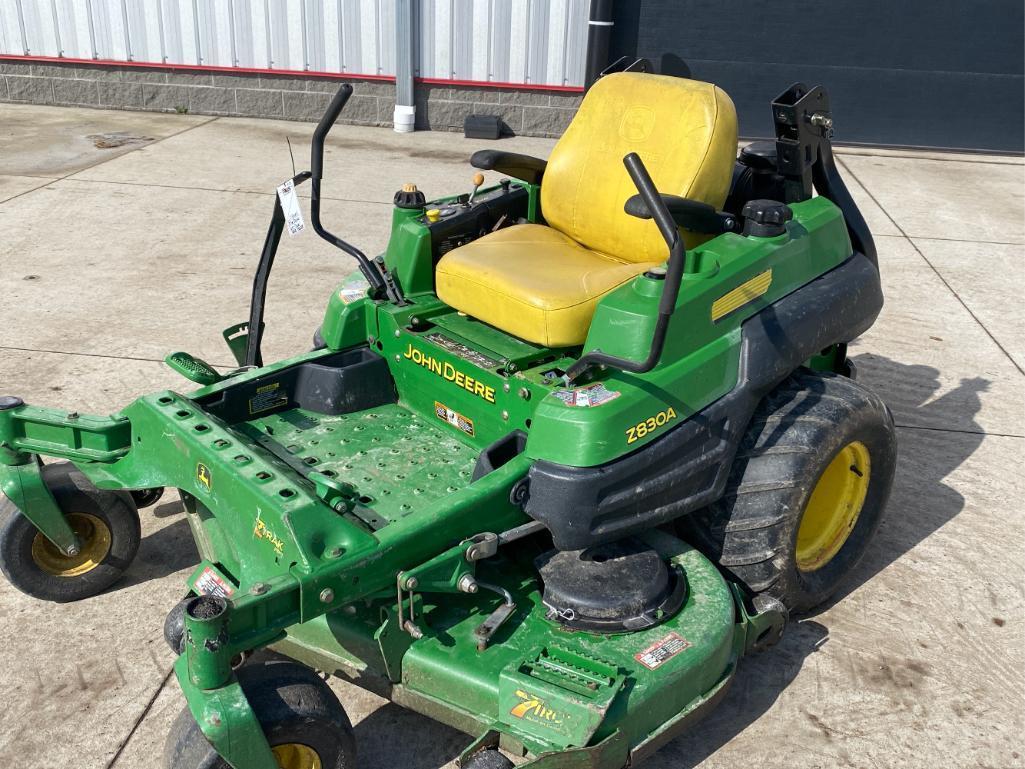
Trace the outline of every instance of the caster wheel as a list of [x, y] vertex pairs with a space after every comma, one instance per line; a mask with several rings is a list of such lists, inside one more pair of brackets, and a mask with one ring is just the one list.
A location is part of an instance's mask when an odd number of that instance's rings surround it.
[[133, 490], [129, 492], [131, 495], [138, 509], [142, 509], [154, 505], [162, 496], [164, 492], [164, 487], [157, 487], [153, 488]]
[[326, 349], [327, 345], [323, 337], [321, 327], [318, 327], [313, 336], [313, 345], [312, 349], [313, 351]]
[[172, 608], [166, 617], [163, 628], [164, 638], [167, 644], [176, 655], [182, 654], [184, 650], [184, 642], [185, 626], [184, 619], [185, 607], [192, 598], [191, 597], [182, 600]]
[[514, 764], [510, 760], [495, 749], [485, 749], [475, 754], [462, 764], [461, 769], [514, 769]]
[[[310, 668], [290, 662], [274, 662], [263, 665], [245, 666], [237, 671], [238, 679], [265, 733], [281, 769], [356, 769], [355, 737], [347, 715], [328, 685]], [[165, 769], [230, 769], [230, 765], [219, 756], [204, 736], [189, 709], [185, 708], [172, 727], [165, 745]]]
[[71, 602], [96, 595], [112, 585], [130, 565], [139, 547], [141, 535], [138, 511], [129, 493], [96, 489], [70, 462], [43, 466], [41, 475], [80, 541], [80, 552], [72, 557], [57, 548], [7, 499], [0, 500], [0, 570], [17, 589], [36, 598], [57, 602]]

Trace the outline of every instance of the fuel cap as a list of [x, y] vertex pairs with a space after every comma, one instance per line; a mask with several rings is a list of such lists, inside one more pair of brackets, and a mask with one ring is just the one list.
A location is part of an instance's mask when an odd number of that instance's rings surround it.
[[23, 399], [13, 396], [0, 396], [0, 411], [11, 410], [24, 405]]
[[793, 213], [791, 208], [782, 202], [770, 200], [752, 200], [745, 204], [741, 214], [745, 220], [743, 234], [747, 236], [762, 237], [775, 237], [786, 233], [786, 222], [793, 220]]
[[395, 193], [393, 201], [396, 207], [404, 209], [422, 209], [426, 202], [424, 193], [418, 190], [417, 185], [410, 183], [405, 183], [401, 189]]

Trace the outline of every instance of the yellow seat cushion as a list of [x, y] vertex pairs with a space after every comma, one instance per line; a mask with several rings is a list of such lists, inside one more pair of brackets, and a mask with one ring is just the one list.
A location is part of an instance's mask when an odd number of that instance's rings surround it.
[[[737, 149], [737, 121], [734, 106], [724, 91], [708, 83], [643, 73], [617, 73], [600, 78], [588, 91], [570, 125], [551, 153], [541, 186], [541, 211], [549, 226], [519, 225], [495, 232], [451, 251], [440, 260], [436, 272], [437, 295], [450, 306], [523, 339], [550, 347], [579, 345], [585, 341], [595, 306], [602, 296], [669, 256], [666, 244], [653, 222], [626, 215], [623, 204], [637, 191], [622, 162], [625, 154], [637, 152], [659, 191], [722, 207], [728, 192]], [[689, 249], [708, 237], [684, 233], [684, 241]]]
[[[552, 150], [541, 186], [541, 208], [547, 223], [588, 248], [628, 261], [664, 261], [668, 256], [666, 244], [653, 222], [626, 215], [623, 205], [637, 190], [623, 164], [624, 155], [636, 151], [659, 192], [697, 200], [721, 209], [728, 193], [737, 152], [737, 118], [733, 103], [724, 91], [709, 83], [668, 76], [639, 73], [616, 73], [601, 78], [589, 89], [569, 127]], [[683, 233], [688, 249], [706, 240], [707, 236]]]
[[522, 224], [499, 230], [451, 251], [438, 264], [436, 274], [437, 294], [441, 300], [467, 314], [525, 340], [549, 347], [575, 346], [584, 343], [596, 304], [601, 297], [659, 262], [636, 263], [623, 261], [585, 248], [556, 229], [536, 224]]

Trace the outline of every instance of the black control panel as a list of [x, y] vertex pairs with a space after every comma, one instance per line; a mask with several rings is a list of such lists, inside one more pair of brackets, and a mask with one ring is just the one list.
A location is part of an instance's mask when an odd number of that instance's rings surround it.
[[[505, 182], [499, 187], [474, 197], [471, 204], [468, 195], [460, 196], [458, 200], [426, 204], [425, 214], [417, 219], [430, 229], [435, 262], [449, 251], [500, 228], [516, 223], [527, 216], [528, 194], [526, 189]], [[437, 211], [436, 220], [432, 221], [427, 213]]]

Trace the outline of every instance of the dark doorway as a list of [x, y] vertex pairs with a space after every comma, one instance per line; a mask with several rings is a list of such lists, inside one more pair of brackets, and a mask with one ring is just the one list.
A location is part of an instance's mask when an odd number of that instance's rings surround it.
[[721, 0], [715, 3], [690, 0], [619, 0], [610, 56], [641, 56], [651, 60], [657, 71], [713, 82], [723, 87], [737, 103], [743, 137], [771, 137], [769, 102], [795, 81], [824, 85], [831, 94], [838, 142], [1016, 152], [1025, 150], [1025, 65], [1025, 5], [1019, 0], [989, 0], [980, 4], [945, 0], [838, 0], [822, 3], [780, 0], [770, 3], [752, 3], [747, 0]]

